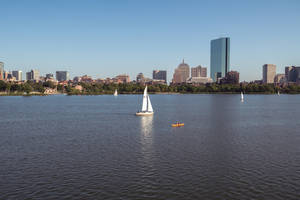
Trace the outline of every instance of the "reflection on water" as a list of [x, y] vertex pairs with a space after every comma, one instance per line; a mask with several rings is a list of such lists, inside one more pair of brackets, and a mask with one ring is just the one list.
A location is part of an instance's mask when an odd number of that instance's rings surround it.
[[147, 138], [149, 137], [153, 137], [151, 136], [152, 130], [152, 125], [153, 119], [153, 115], [151, 116], [141, 116], [140, 119], [141, 131], [143, 136]]
[[152, 126], [153, 120], [153, 116], [141, 116], [140, 119], [141, 138], [141, 140], [142, 150], [143, 154], [147, 154], [151, 148], [153, 141]]
[[146, 165], [144, 166], [151, 167], [152, 166], [153, 152], [154, 151], [152, 147], [153, 141], [153, 135], [152, 131], [153, 121], [153, 116], [142, 116], [140, 117], [141, 141], [141, 152], [143, 160], [143, 164], [141, 165]]

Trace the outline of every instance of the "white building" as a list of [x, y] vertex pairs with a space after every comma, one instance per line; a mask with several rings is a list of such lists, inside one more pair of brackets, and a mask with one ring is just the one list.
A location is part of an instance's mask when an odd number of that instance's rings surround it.
[[16, 71], [12, 71], [12, 76], [16, 78], [16, 81], [22, 81], [22, 71], [18, 70]]

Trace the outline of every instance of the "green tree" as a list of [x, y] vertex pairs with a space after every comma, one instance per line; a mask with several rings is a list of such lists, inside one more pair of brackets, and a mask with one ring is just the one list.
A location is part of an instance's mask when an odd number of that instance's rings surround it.
[[23, 86], [23, 91], [27, 93], [27, 94], [31, 94], [29, 93], [33, 91], [33, 90], [32, 86], [28, 83], [24, 83]]
[[0, 81], [0, 91], [6, 91], [7, 86], [6, 82], [5, 82], [1, 80]]

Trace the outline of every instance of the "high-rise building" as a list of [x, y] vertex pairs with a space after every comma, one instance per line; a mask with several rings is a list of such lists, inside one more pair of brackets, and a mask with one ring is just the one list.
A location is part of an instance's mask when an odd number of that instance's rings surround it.
[[3, 80], [4, 78], [4, 63], [2, 62], [0, 62], [0, 80]]
[[211, 40], [211, 46], [210, 65], [210, 69], [211, 77], [215, 83], [219, 78], [225, 77], [228, 71], [229, 73], [230, 69], [230, 38], [228, 37], [224, 37], [226, 38], [221, 38], [213, 40]]
[[272, 64], [267, 64], [263, 65], [263, 83], [266, 84], [270, 83], [274, 83], [274, 79], [276, 74], [276, 65]]
[[26, 72], [26, 80], [29, 81], [27, 80], [32, 80], [31, 76], [32, 78], [31, 73], [32, 72]]
[[201, 74], [200, 72], [201, 76], [202, 77], [207, 77], [207, 68], [205, 67], [201, 67]]
[[38, 82], [40, 78], [40, 74], [39, 70], [32, 70], [32, 76], [33, 80], [37, 81]]
[[153, 70], [153, 79], [156, 80], [164, 80], [165, 84], [167, 81], [167, 71], [163, 70]]
[[200, 65], [199, 66], [192, 68], [191, 69], [191, 77], [207, 77], [207, 68], [203, 67]]
[[289, 81], [289, 72], [292, 70], [293, 66], [286, 66], [285, 69], [285, 75], [286, 81]]
[[39, 71], [37, 70], [31, 70], [31, 71], [26, 73], [26, 80], [30, 80], [38, 82], [40, 78]]
[[180, 64], [179, 65], [175, 70], [174, 75], [173, 73], [173, 78], [172, 83], [185, 83], [189, 77], [190, 72], [190, 68], [188, 64], [184, 63], [184, 59], [183, 62]]
[[60, 82], [63, 81], [68, 81], [69, 79], [69, 72], [67, 71], [56, 71], [56, 80]]
[[12, 76], [16, 78], [16, 81], [22, 81], [22, 71], [18, 70], [16, 71], [12, 71]]
[[289, 82], [299, 82], [300, 80], [300, 66], [289, 66], [285, 68], [285, 73], [286, 81]]
[[201, 77], [201, 66], [200, 65], [196, 67], [192, 67], [191, 70], [191, 77]]

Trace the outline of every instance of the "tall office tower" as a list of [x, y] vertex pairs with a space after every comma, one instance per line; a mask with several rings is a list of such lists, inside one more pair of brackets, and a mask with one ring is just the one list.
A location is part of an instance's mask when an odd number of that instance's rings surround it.
[[290, 72], [293, 68], [293, 66], [286, 66], [285, 69], [285, 77], [287, 82], [291, 81], [289, 79], [289, 74]]
[[207, 68], [203, 67], [200, 65], [199, 66], [192, 68], [191, 69], [191, 77], [207, 77]]
[[69, 72], [67, 71], [56, 71], [56, 80], [60, 82], [61, 81], [68, 81], [69, 79]]
[[16, 78], [16, 81], [22, 81], [22, 71], [18, 71], [20, 70], [16, 71], [12, 71], [12, 76]]
[[26, 73], [26, 80], [30, 80], [38, 82], [40, 78], [39, 75], [39, 71], [37, 70], [31, 70], [31, 71]]
[[201, 76], [202, 77], [207, 77], [207, 68], [206, 67], [202, 67], [201, 70], [201, 74], [200, 72]]
[[0, 62], [0, 80], [3, 80], [4, 78], [4, 63], [2, 62]]
[[263, 65], [263, 83], [265, 84], [270, 83], [274, 83], [274, 79], [276, 74], [276, 65], [272, 64], [267, 64]]
[[191, 77], [201, 77], [201, 68], [202, 68], [199, 64], [199, 66], [192, 68], [191, 69]]
[[226, 38], [221, 38], [213, 40], [211, 40], [211, 48], [210, 65], [210, 69], [211, 77], [215, 83], [219, 78], [225, 77], [226, 75], [230, 70], [230, 38], [228, 37], [224, 37]]
[[153, 79], [156, 80], [164, 80], [165, 84], [167, 81], [167, 71], [163, 70], [153, 70]]
[[285, 70], [285, 76], [287, 81], [290, 82], [299, 82], [300, 80], [300, 68], [299, 66], [295, 67], [297, 66], [289, 66], [291, 67], [286, 67]]
[[33, 80], [38, 82], [40, 79], [40, 74], [39, 70], [31, 70], [32, 74]]
[[31, 76], [32, 78], [31, 73], [32, 72], [26, 72], [26, 80], [29, 81], [27, 80], [32, 80]]
[[184, 63], [184, 59], [183, 62], [180, 64], [179, 65], [175, 70], [174, 75], [173, 73], [173, 78], [172, 83], [185, 83], [189, 77], [190, 72], [190, 68], [188, 64]]

